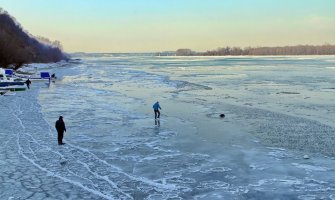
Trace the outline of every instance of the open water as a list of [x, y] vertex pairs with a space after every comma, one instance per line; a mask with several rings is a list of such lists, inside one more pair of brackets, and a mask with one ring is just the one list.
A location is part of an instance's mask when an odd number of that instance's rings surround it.
[[[283, 199], [335, 199], [335, 56], [310, 57], [154, 57], [146, 55], [112, 54], [86, 54], [77, 56], [81, 59], [74, 62], [51, 65], [39, 65], [39, 70], [54, 72], [59, 79], [49, 84], [33, 82], [31, 91], [19, 92], [14, 96], [0, 96], [1, 145], [0, 150], [0, 199]], [[63, 115], [67, 128], [64, 146], [58, 146], [54, 124], [59, 115]], [[152, 106], [158, 100], [162, 108], [160, 121], [155, 121]], [[306, 154], [310, 159], [303, 159]], [[225, 118], [218, 117], [223, 113]]]

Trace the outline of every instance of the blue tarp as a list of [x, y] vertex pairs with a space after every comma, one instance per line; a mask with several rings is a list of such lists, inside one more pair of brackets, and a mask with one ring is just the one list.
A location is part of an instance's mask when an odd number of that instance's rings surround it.
[[50, 76], [49, 72], [42, 72], [40, 73], [41, 77], [42, 78], [49, 79], [50, 77]]
[[13, 70], [11, 69], [5, 69], [5, 75], [9, 75], [9, 76], [13, 75]]

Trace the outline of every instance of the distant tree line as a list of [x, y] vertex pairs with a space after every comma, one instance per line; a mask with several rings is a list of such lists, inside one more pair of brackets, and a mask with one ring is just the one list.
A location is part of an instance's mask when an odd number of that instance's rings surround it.
[[158, 52], [154, 53], [154, 56], [175, 56], [176, 54], [176, 52], [174, 51], [161, 51], [163, 52]]
[[318, 46], [308, 45], [287, 46], [281, 47], [247, 47], [243, 49], [239, 47], [227, 47], [219, 48], [216, 50], [212, 50], [204, 52], [196, 52], [189, 49], [179, 49], [175, 52], [177, 56], [226, 56], [233, 55], [231, 56], [250, 55], [335, 55], [335, 45], [326, 44], [324, 45], [316, 45]]
[[62, 51], [61, 45], [59, 41], [52, 42], [46, 38], [40, 37], [35, 37], [23, 30], [19, 23], [5, 11], [0, 8], [0, 67], [7, 67], [11, 66], [16, 69], [22, 65], [28, 63], [44, 63], [57, 62], [61, 60], [67, 60], [68, 58]]

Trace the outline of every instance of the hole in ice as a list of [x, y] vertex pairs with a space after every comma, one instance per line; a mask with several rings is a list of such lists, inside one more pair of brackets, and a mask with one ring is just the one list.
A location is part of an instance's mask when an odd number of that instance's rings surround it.
[[222, 119], [226, 117], [226, 114], [222, 113], [212, 113], [205, 115], [209, 118], [221, 118]]

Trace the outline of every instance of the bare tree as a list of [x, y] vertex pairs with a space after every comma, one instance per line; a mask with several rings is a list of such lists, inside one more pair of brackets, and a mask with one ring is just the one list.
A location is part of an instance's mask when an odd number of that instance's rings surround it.
[[52, 62], [56, 62], [64, 59], [68, 59], [66, 55], [62, 52], [61, 43], [58, 41], [53, 41], [53, 42], [46, 38], [42, 37], [38, 37], [36, 38], [29, 34], [28, 32], [24, 31], [20, 24], [4, 10], [0, 8], [0, 66], [6, 67], [11, 65], [17, 68], [26, 63], [38, 62], [45, 63]]

